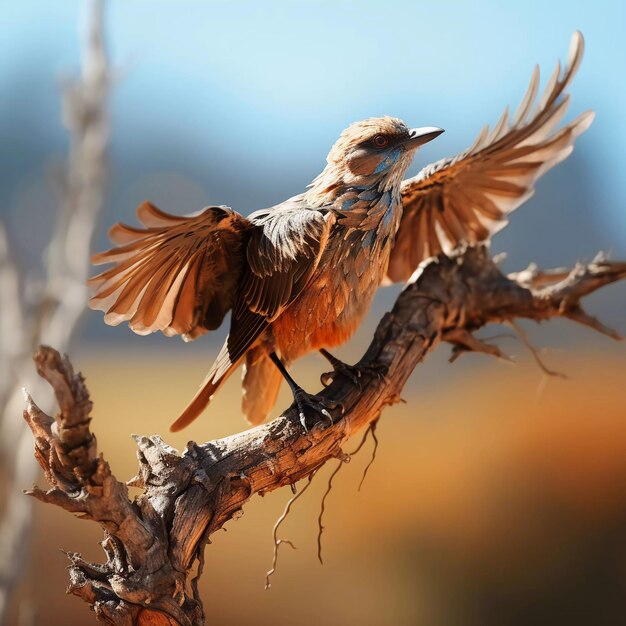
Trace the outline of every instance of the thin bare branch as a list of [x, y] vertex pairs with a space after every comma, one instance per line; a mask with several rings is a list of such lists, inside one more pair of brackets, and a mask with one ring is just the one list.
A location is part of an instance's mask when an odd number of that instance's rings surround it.
[[109, 86], [109, 75], [102, 37], [102, 1], [90, 0], [86, 41], [83, 47], [81, 77], [65, 84], [62, 95], [63, 120], [69, 132], [70, 150], [66, 163], [58, 172], [59, 212], [45, 267], [45, 280], [39, 292], [43, 294], [31, 307], [25, 307], [20, 298], [27, 282], [9, 260], [4, 231], [0, 230], [0, 369], [3, 373], [0, 392], [0, 455], [11, 479], [6, 489], [6, 500], [0, 508], [0, 624], [6, 623], [10, 594], [22, 575], [31, 527], [32, 499], [22, 497], [22, 487], [33, 483], [37, 474], [37, 466], [29, 452], [32, 447], [31, 433], [17, 416], [22, 402], [22, 386], [26, 384], [42, 405], [49, 400], [49, 387], [33, 374], [29, 358], [41, 342], [51, 343], [63, 351], [68, 349], [85, 306], [87, 294], [85, 282], [89, 269], [89, 250], [98, 215], [102, 208], [106, 178], [106, 151], [108, 143], [107, 99]]
[[378, 438], [376, 434], [376, 430], [378, 423], [377, 419], [370, 424], [366, 434], [371, 433], [372, 438], [374, 442], [374, 446], [372, 451], [372, 455], [369, 462], [364, 469], [361, 479], [358, 486], [359, 493], [368, 473], [376, 458], [379, 442]]
[[300, 498], [310, 485], [316, 473], [316, 470], [309, 475], [308, 480], [304, 487], [293, 495], [287, 503], [283, 512], [276, 522], [272, 530], [273, 542], [273, 556], [271, 569], [267, 571], [266, 575], [265, 588], [267, 590], [271, 588], [270, 578], [276, 571], [279, 548], [283, 543], [289, 545], [292, 549], [296, 549], [296, 546], [289, 540], [278, 538], [278, 530], [287, 517], [295, 501]]
[[571, 320], [589, 327], [598, 332], [618, 341], [622, 340], [623, 336], [615, 330], [605, 325], [595, 317], [588, 314], [579, 306], [577, 306], [568, 311], [566, 317]]
[[509, 324], [515, 331], [520, 339], [531, 353], [535, 361], [544, 374], [553, 377], [558, 377], [564, 379], [570, 378], [565, 374], [549, 368], [543, 361], [539, 351], [531, 342], [525, 330], [514, 320], [510, 320]]
[[344, 465], [345, 460], [341, 457], [337, 466], [333, 471], [328, 479], [327, 488], [322, 498], [320, 505], [320, 511], [318, 517], [318, 534], [317, 541], [318, 549], [317, 553], [320, 564], [323, 564], [322, 551], [322, 536], [324, 529], [323, 522], [323, 518], [325, 510], [325, 502], [332, 489], [333, 480]]
[[478, 338], [465, 328], [455, 328], [444, 332], [443, 339], [448, 342], [454, 344], [449, 362], [454, 362], [463, 354], [470, 352], [475, 352], [484, 353], [506, 361], [512, 362], [512, 358], [501, 351], [499, 347]]

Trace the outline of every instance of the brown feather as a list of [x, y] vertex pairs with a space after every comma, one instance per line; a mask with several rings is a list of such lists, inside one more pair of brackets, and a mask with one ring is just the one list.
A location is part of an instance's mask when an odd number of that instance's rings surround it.
[[111, 230], [113, 239], [122, 245], [94, 256], [93, 263], [114, 263], [113, 267], [90, 279], [89, 283], [95, 286], [95, 292], [90, 301], [90, 307], [106, 311], [105, 322], [113, 324], [128, 320], [131, 328], [140, 335], [161, 330], [166, 335], [181, 334], [188, 340], [219, 326], [234, 300], [244, 264], [243, 248], [255, 226], [244, 217], [225, 207], [208, 207], [196, 216], [175, 216], [167, 214], [148, 202], [144, 202], [136, 211], [145, 229], [118, 225]]
[[242, 382], [243, 389], [242, 410], [249, 422], [253, 424], [259, 424], [269, 417], [270, 412], [276, 401], [282, 380], [282, 375], [276, 366], [267, 355], [267, 351], [256, 349], [247, 351]]
[[[535, 181], [549, 169], [568, 156], [575, 140], [591, 123], [594, 114], [587, 112], [555, 133], [556, 127], [567, 109], [569, 97], [565, 92], [582, 59], [583, 43], [581, 33], [574, 33], [567, 66], [563, 72], [559, 63], [534, 110], [539, 76], [537, 67], [533, 72], [528, 89], [513, 118], [512, 126], [508, 127], [506, 110], [491, 134], [484, 128], [470, 149], [460, 154], [427, 166], [418, 175], [402, 183], [403, 214], [389, 262], [388, 277], [391, 281], [407, 280], [422, 260], [440, 247], [451, 248], [464, 241], [484, 241], [506, 224], [507, 215], [532, 195]], [[446, 199], [442, 212], [441, 197]]]

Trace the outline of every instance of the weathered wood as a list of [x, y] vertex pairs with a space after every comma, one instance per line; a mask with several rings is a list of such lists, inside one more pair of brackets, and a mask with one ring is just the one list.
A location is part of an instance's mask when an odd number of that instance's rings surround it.
[[[82, 44], [79, 75], [62, 80], [62, 122], [68, 132], [68, 152], [61, 161], [56, 154], [48, 170], [49, 194], [57, 198], [58, 210], [38, 209], [37, 216], [54, 215], [54, 228], [43, 255], [35, 249], [30, 250], [32, 261], [43, 265], [37, 270], [28, 263], [21, 267], [13, 260], [12, 249], [17, 233], [5, 230], [0, 218], [0, 432], [0, 458], [2, 462], [2, 489], [0, 493], [0, 626], [11, 626], [19, 609], [16, 603], [26, 604], [15, 591], [24, 573], [33, 533], [33, 502], [23, 497], [22, 488], [36, 480], [39, 471], [36, 463], [25, 451], [31, 446], [31, 434], [24, 423], [16, 419], [16, 407], [22, 404], [22, 388], [26, 384], [42, 403], [50, 399], [50, 389], [34, 372], [30, 359], [33, 352], [42, 341], [50, 342], [61, 350], [68, 350], [72, 344], [87, 302], [88, 291], [85, 282], [91, 270], [90, 257], [91, 241], [103, 207], [108, 174], [107, 157], [109, 142], [109, 97], [113, 81], [105, 50], [103, 32], [103, 0], [91, 0], [81, 18]], [[37, 231], [40, 225], [31, 219], [30, 227]], [[28, 231], [26, 223], [21, 230]]]
[[254, 493], [262, 494], [309, 476], [329, 459], [343, 457], [342, 445], [357, 431], [377, 420], [385, 406], [398, 402], [403, 386], [417, 364], [443, 340], [454, 344], [457, 351], [485, 350], [486, 345], [471, 334], [489, 322], [505, 322], [521, 317], [540, 321], [562, 316], [586, 324], [614, 338], [619, 336], [583, 311], [579, 300], [602, 286], [626, 278], [626, 263], [609, 262], [599, 257], [587, 266], [579, 265], [570, 271], [540, 272], [535, 268], [507, 277], [503, 275], [483, 247], [476, 246], [430, 262], [398, 298], [392, 311], [384, 315], [360, 364], [366, 366], [360, 388], [340, 374], [319, 396], [338, 404], [332, 427], [316, 427], [304, 434], [293, 407], [273, 421], [238, 434], [199, 445], [191, 442], [182, 454], [165, 444], [159, 436], [136, 437], [139, 453], [139, 473], [129, 484], [143, 488], [143, 494], [131, 503], [126, 485], [116, 480], [104, 458], [96, 454], [96, 440], [89, 430], [91, 403], [81, 374], [75, 374], [69, 361], [51, 348], [42, 347], [35, 356], [37, 370], [55, 389], [60, 410], [54, 419], [44, 414], [29, 397], [25, 417], [35, 436], [35, 454], [52, 488], [46, 492], [35, 488], [29, 494], [100, 523], [105, 533], [103, 547], [108, 561], [102, 565], [88, 563], [76, 554], [70, 554], [70, 591], [90, 604], [102, 622], [115, 625], [166, 624], [185, 626], [204, 624], [205, 617], [195, 581], [188, 580], [193, 566], [201, 557], [209, 536], [240, 512]]

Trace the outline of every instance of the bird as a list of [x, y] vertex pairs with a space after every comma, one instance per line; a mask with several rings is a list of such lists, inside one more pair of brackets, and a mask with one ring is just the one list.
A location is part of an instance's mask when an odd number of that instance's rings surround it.
[[242, 364], [243, 413], [252, 425], [265, 421], [274, 405], [283, 378], [291, 389], [302, 427], [307, 431], [307, 412], [332, 424], [331, 405], [302, 389], [289, 374], [290, 363], [316, 349], [331, 362], [334, 376], [341, 372], [357, 383], [361, 367], [345, 365], [327, 350], [348, 340], [360, 324], [381, 284], [407, 281], [427, 259], [449, 253], [459, 245], [486, 242], [507, 223], [508, 215], [532, 196], [536, 180], [571, 153], [575, 139], [589, 127], [595, 114], [589, 110], [565, 125], [560, 125], [570, 100], [566, 91], [580, 64], [584, 46], [582, 33], [574, 32], [565, 69], [558, 64], [538, 99], [539, 67], [534, 68], [528, 88], [513, 117], [506, 110], [491, 131], [487, 125], [467, 150], [429, 165], [412, 178], [403, 179], [418, 149], [444, 132], [438, 127], [409, 128], [404, 122], [391, 116], [374, 117], [349, 125], [331, 148], [324, 168], [304, 192], [270, 208], [258, 210], [246, 217], [226, 206], [210, 206], [193, 215], [170, 215], [146, 200], [136, 209], [141, 228], [118, 223], [108, 231], [115, 248], [93, 255], [93, 263], [114, 265], [88, 280], [94, 291], [88, 306], [104, 312], [104, 321], [112, 326], [125, 322], [140, 336], [159, 331], [167, 336], [180, 335], [187, 342], [219, 327], [230, 311], [230, 328], [226, 341], [195, 396], [169, 429], [178, 432], [198, 417], [231, 374]]

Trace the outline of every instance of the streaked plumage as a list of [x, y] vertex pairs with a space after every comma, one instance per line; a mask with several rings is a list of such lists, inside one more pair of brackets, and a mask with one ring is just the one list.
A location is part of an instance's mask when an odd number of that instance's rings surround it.
[[472, 147], [457, 156], [434, 163], [409, 180], [401, 182], [417, 147], [442, 132], [432, 128], [413, 133], [399, 120], [390, 117], [366, 119], [347, 128], [330, 151], [326, 167], [305, 193], [245, 218], [227, 207], [209, 207], [193, 217], [174, 217], [146, 202], [137, 209], [143, 229], [117, 224], [109, 233], [118, 247], [95, 256], [94, 263], [115, 263], [112, 268], [89, 280], [97, 288], [89, 306], [106, 312], [105, 321], [111, 325], [126, 321], [139, 335], [157, 331], [189, 340], [219, 326], [228, 310], [232, 310], [230, 333], [199, 392], [172, 428], [178, 430], [194, 419], [237, 366], [244, 362], [244, 413], [253, 424], [265, 420], [275, 401], [282, 378], [272, 353], [286, 365], [309, 351], [341, 344], [350, 337], [363, 318], [379, 285], [385, 280], [406, 281], [425, 258], [450, 250], [461, 242], [484, 241], [506, 224], [507, 215], [531, 196], [536, 179], [570, 154], [575, 138], [590, 125], [593, 115], [589, 112], [557, 130], [568, 104], [568, 96], [563, 94], [576, 71], [582, 55], [582, 36], [575, 32], [565, 72], [557, 68], [537, 105], [538, 68], [534, 70], [530, 86], [510, 124], [506, 111], [491, 133], [485, 128]]

